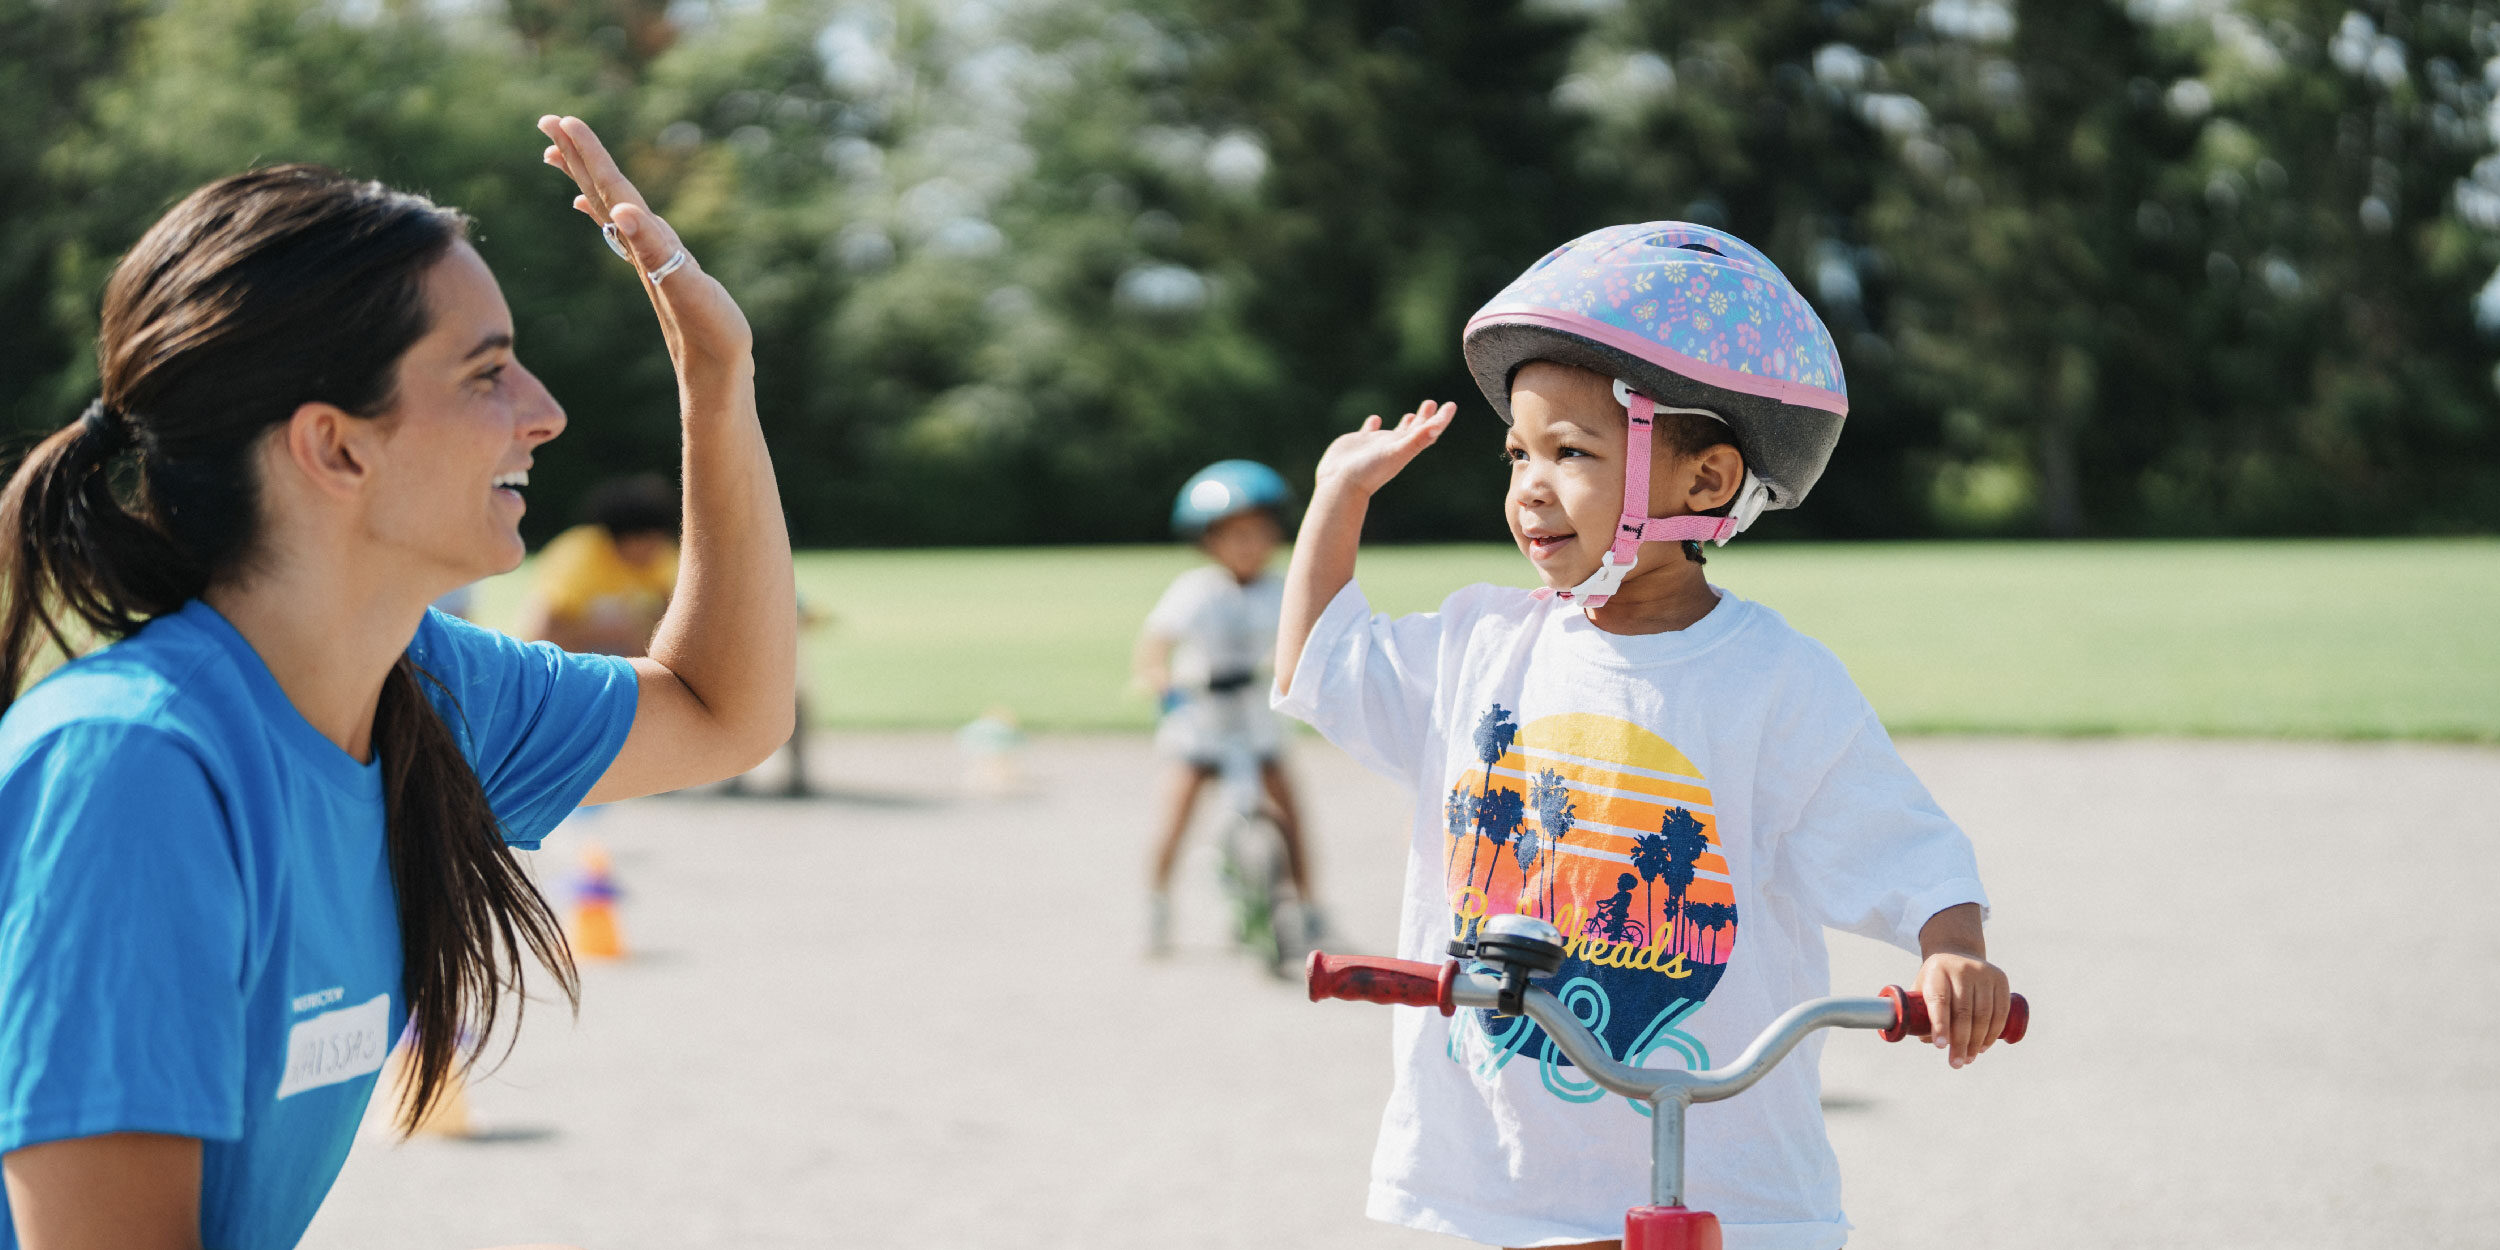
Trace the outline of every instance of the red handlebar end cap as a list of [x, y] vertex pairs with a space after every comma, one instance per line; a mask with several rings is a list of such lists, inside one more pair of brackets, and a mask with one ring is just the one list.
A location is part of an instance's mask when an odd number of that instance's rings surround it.
[[1880, 997], [1892, 1002], [1894, 1009], [1894, 1020], [1892, 1025], [1879, 1031], [1879, 1037], [1886, 1042], [1898, 1042], [1911, 1032], [1913, 1023], [1923, 1030], [1925, 1023], [1925, 1014], [1922, 1001], [1914, 994], [1897, 985], [1888, 985], [1878, 992]]
[[2009, 1044], [2020, 1042], [2027, 1033], [2029, 1015], [2028, 1002], [2022, 994], [2010, 994], [2007, 1017], [1998, 1039]]
[[1439, 1011], [1444, 1017], [1451, 1017], [1455, 1012], [1454, 994], [1454, 984], [1461, 971], [1460, 963], [1454, 958], [1445, 963], [1438, 978], [1436, 1003]]

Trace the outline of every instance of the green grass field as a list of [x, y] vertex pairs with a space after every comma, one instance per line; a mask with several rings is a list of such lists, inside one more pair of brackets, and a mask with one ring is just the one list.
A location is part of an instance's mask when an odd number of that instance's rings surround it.
[[[2500, 540], [1730, 546], [1710, 559], [1714, 581], [1768, 605], [1836, 650], [1895, 732], [2130, 733], [2500, 741]], [[950, 728], [995, 707], [1035, 729], [1145, 728], [1153, 710], [1127, 683], [1126, 662], [1137, 625], [1166, 583], [1195, 559], [1189, 550], [1173, 546], [804, 553], [798, 575], [806, 600], [836, 618], [806, 641], [815, 719], [834, 726]], [[1506, 546], [1376, 548], [1364, 554], [1360, 577], [1378, 611], [1427, 611], [1452, 589], [1477, 580], [1525, 584], [1525, 562]], [[480, 615], [492, 625], [512, 620], [527, 569], [484, 587]]]

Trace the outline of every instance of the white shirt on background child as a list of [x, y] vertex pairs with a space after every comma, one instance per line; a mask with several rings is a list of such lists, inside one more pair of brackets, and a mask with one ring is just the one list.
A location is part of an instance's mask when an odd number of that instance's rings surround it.
[[[1488, 915], [1522, 911], [1552, 920], [1570, 946], [1563, 970], [1541, 981], [1620, 1057], [1646, 1066], [1707, 1068], [1730, 1060], [1784, 1009], [1829, 992], [1825, 925], [1917, 950], [1919, 928], [1941, 909], [1985, 900], [1969, 842], [1912, 774], [1837, 657], [1767, 609], [1722, 591], [1716, 608], [1684, 631], [1619, 636], [1597, 629], [1581, 612], [1509, 587], [1470, 586], [1427, 615], [1378, 617], [1350, 583], [1317, 622], [1280, 709], [1308, 722], [1366, 766], [1407, 786], [1415, 799], [1398, 954], [1439, 963], [1452, 936]], [[1368, 1211], [1376, 1219], [1498, 1245], [1535, 1246], [1620, 1237], [1624, 1210], [1648, 1202], [1650, 1139], [1647, 1109], [1596, 1088], [1526, 1019], [1396, 1008], [1394, 1083], [1375, 1153]], [[1847, 1239], [1836, 1163], [1821, 1120], [1818, 1033], [1750, 1091], [1689, 1112], [1686, 1205], [1718, 1214], [1728, 1250], [1829, 1250]]]
[[[1282, 606], [1283, 579], [1264, 572], [1245, 585], [1220, 566], [1204, 563], [1177, 576], [1148, 615], [1144, 630], [1174, 643], [1170, 664], [1171, 681], [1184, 698], [1159, 723], [1156, 745], [1167, 755], [1211, 766], [1219, 765], [1228, 747], [1241, 746], [1260, 758], [1272, 757], [1281, 746], [1281, 729], [1266, 703], [1266, 682], [1259, 680], [1271, 663]], [[1210, 682], [1226, 688], [1210, 693]]]

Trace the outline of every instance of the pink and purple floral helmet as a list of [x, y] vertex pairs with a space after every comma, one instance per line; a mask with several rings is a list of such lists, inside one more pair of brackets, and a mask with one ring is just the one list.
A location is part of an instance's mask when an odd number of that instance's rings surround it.
[[1506, 422], [1510, 420], [1509, 389], [1517, 368], [1536, 359], [1581, 366], [1609, 376], [1658, 407], [1704, 410], [1728, 423], [1761, 497], [1740, 503], [1738, 529], [1761, 509], [1795, 507], [1817, 482], [1839, 437], [1848, 406], [1841, 366], [1829, 331], [1798, 291], [1763, 253], [1726, 232], [1690, 223], [1653, 222], [1606, 227], [1569, 242], [1541, 259], [1479, 310], [1465, 326], [1464, 353], [1475, 380]]

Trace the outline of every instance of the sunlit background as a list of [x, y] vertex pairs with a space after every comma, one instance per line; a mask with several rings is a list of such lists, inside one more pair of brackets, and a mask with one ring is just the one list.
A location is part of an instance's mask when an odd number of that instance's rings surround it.
[[1612, 222], [1678, 217], [1726, 227], [1762, 247], [1803, 287], [1839, 336], [1855, 408], [1838, 458], [1807, 508], [1766, 521], [1763, 537], [2477, 533], [2500, 523], [2500, 162], [2493, 157], [2500, 5], [2229, 0], [2010, 5], [1999, 0], [1240, 4], [1224, 0], [879, 2], [0, 0], [0, 412], [25, 431], [66, 421], [92, 391], [89, 337], [105, 267], [173, 197], [256, 161], [318, 159], [465, 207], [518, 313], [522, 351], [576, 418], [535, 489], [534, 536], [559, 528], [588, 481], [670, 462], [671, 403], [647, 313], [536, 158], [535, 115], [574, 111], [596, 124], [756, 322], [765, 405], [802, 545], [870, 547], [1159, 539], [1169, 492], [1200, 463], [1243, 454], [1303, 475], [1332, 430], [1431, 394], [1462, 399], [1458, 446], [1418, 467], [1381, 510], [1382, 538], [1498, 539], [1486, 410], [1457, 358], [1462, 317], [1555, 243]]
[[[1463, 318], [1552, 246], [1599, 225], [1674, 217], [1725, 227], [1769, 252], [1834, 329], [1853, 399], [1845, 436], [1813, 497], [1711, 556], [1710, 575], [1829, 643], [1900, 734], [1911, 760], [1976, 836], [1999, 902], [1991, 937], [2042, 1010], [2034, 1042], [1961, 1081], [1855, 1038], [1833, 1043], [1832, 1118], [1866, 1245], [2485, 1245], [2500, 1222], [2490, 981], [2500, 638], [2500, 2], [2316, 0], [1000, 0], [0, 0], [0, 421], [22, 439], [69, 421], [93, 395], [96, 306], [112, 261], [180, 194], [255, 163], [319, 160], [463, 207], [516, 312], [520, 353], [571, 413], [533, 472], [527, 537], [543, 544], [601, 480], [675, 466], [674, 392], [647, 302], [538, 158], [540, 113], [585, 116], [754, 321], [762, 407], [817, 626], [804, 647], [820, 790], [811, 803], [704, 795], [632, 803], [586, 822], [615, 848], [632, 959], [595, 968], [580, 1026], [543, 1011], [508, 1074], [473, 1090], [483, 1131], [460, 1143], [361, 1148], [309, 1245], [373, 1247], [561, 1237], [599, 1246], [975, 1244], [1022, 1246], [1437, 1246], [1359, 1219], [1383, 1021], [1309, 1007], [1221, 953], [1209, 864], [1184, 865], [1198, 935], [1173, 964], [1134, 958], [1153, 772], [1127, 650], [1157, 592], [1197, 557], [1165, 529], [1175, 490], [1201, 464], [1248, 456], [1303, 484], [1333, 433], [1429, 396], [1461, 403], [1453, 433], [1380, 498], [1361, 575], [1380, 607], [1422, 611], [1465, 582], [1526, 580], [1502, 536], [1497, 424], [1459, 360]], [[1343, 942], [1383, 949], [1402, 865], [1393, 790], [1307, 737], [1296, 744]], [[978, 716], [1028, 753], [985, 790], [951, 733]], [[479, 619], [512, 627], [533, 569], [481, 586]], [[1904, 975], [1897, 954], [1844, 947], [1844, 989]], [[551, 889], [569, 880], [578, 826], [540, 858]]]
[[[574, 417], [532, 480], [532, 539], [569, 525], [592, 482], [674, 463], [672, 392], [647, 309], [536, 157], [535, 115], [573, 111], [595, 122], [756, 323], [763, 404], [800, 545], [843, 550], [1157, 541], [1178, 482], [1208, 460], [1247, 455], [1302, 480], [1334, 431], [1432, 394], [1462, 401], [1454, 436], [1386, 492], [1371, 535], [1409, 543], [1500, 540], [1493, 420], [1458, 360], [1464, 314], [1561, 239], [1612, 221], [1681, 217], [1724, 226], [1761, 245], [1805, 288], [1840, 339], [1855, 407], [1832, 468], [1804, 508], [1767, 517], [1724, 571], [1784, 539], [2483, 535], [2500, 523], [2499, 5], [2172, 0], [2013, 6], [1998, 1], [1248, 5], [1187, 0], [839, 3], [0, 0], [0, 412], [21, 433], [57, 426], [91, 395], [94, 311], [107, 267], [153, 216], [193, 185], [260, 161], [317, 159], [465, 207], [517, 313], [522, 351]], [[2057, 706], [2025, 717], [1885, 697], [1890, 661], [1845, 637], [1867, 614], [1806, 612], [1872, 673], [1880, 705], [1930, 727], [2500, 735], [2500, 674], [2488, 638], [2495, 550], [2472, 542], [2404, 551], [2431, 628], [2467, 631], [2426, 653], [2365, 628], [2336, 644], [2449, 672], [2461, 707], [2351, 716]], [[1095, 585], [1063, 569], [1106, 608], [1075, 651], [1086, 687], [1024, 667], [908, 715], [824, 689], [816, 715], [837, 724], [932, 724], [1001, 701], [1040, 725], [1142, 724], [1144, 703], [1116, 704], [1117, 655], [1163, 573]], [[2327, 611], [2369, 599], [2382, 556], [2284, 566], [2284, 548], [2220, 549], [2205, 611], [2261, 628], [2288, 594]], [[2057, 595], [2103, 604], [2144, 591], [2123, 549], [2068, 560], [2070, 580], [1990, 583], [1938, 548], [1971, 612], [2063, 615]], [[874, 643], [875, 604], [822, 603], [841, 620], [810, 638], [821, 659]], [[834, 563], [823, 591], [871, 588], [882, 565]], [[1467, 579], [1513, 579], [1525, 570], [1485, 551]], [[970, 564], [967, 605], [1004, 576]], [[2153, 613], [2140, 629], [2194, 648]]]

